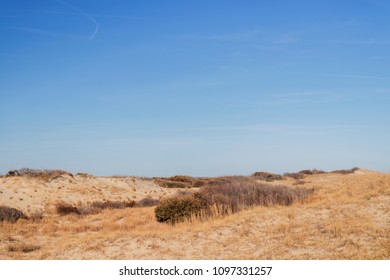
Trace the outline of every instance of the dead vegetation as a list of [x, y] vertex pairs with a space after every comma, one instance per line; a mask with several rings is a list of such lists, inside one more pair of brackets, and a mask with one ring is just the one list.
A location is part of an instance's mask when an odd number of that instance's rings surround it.
[[91, 203], [86, 204], [74, 205], [69, 203], [63, 202], [57, 203], [55, 206], [57, 214], [64, 215], [74, 214], [79, 215], [85, 215], [96, 214], [101, 212], [106, 209], [121, 209], [137, 207], [149, 207], [154, 206], [159, 204], [159, 200], [151, 198], [145, 198], [138, 201], [131, 200], [123, 201], [112, 201], [108, 200], [102, 201], [95, 201]]
[[240, 180], [227, 183], [223, 181], [203, 187], [199, 192], [188, 195], [180, 195], [163, 200], [155, 209], [156, 219], [160, 222], [167, 222], [173, 224], [184, 221], [193, 217], [207, 219], [208, 217], [221, 216], [234, 213], [251, 207], [258, 206], [283, 205], [288, 206], [297, 201], [302, 202], [315, 190], [311, 189], [306, 189], [292, 188], [280, 185], [260, 184], [253, 182], [249, 184]]
[[168, 188], [190, 188], [197, 187], [201, 186], [199, 185], [202, 180], [193, 177], [180, 175], [170, 177], [166, 178], [161, 177], [159, 178], [154, 178], [154, 182], [161, 186], [161, 187]]
[[0, 206], [0, 222], [7, 221], [11, 222], [15, 222], [20, 219], [27, 219], [28, 217], [21, 211], [17, 209], [10, 207], [4, 206]]
[[65, 175], [69, 176], [73, 178], [73, 174], [67, 171], [61, 170], [49, 170], [45, 169], [43, 170], [37, 169], [21, 168], [23, 169], [16, 170], [12, 170], [7, 173], [6, 176], [11, 177], [20, 176], [33, 178], [49, 182], [58, 178]]
[[252, 176], [256, 177], [256, 179], [262, 180], [267, 182], [278, 181], [276, 180], [281, 180], [284, 178], [281, 175], [277, 174], [275, 174], [267, 172], [255, 172]]
[[[39, 219], [20, 219], [13, 223], [5, 221], [0, 224], [0, 259], [7, 259], [244, 259], [351, 259], [390, 259], [390, 175], [361, 169], [357, 172], [347, 174], [329, 173], [310, 176], [300, 188], [310, 190], [314, 188], [315, 192], [307, 198], [306, 203], [292, 203], [288, 207], [277, 204], [249, 207], [230, 215], [222, 215], [207, 219], [190, 219], [174, 225], [158, 222], [155, 217], [155, 207], [114, 209], [106, 208], [93, 215], [59, 215], [55, 213], [46, 213]], [[205, 189], [212, 185], [218, 187], [221, 181], [253, 182], [257, 179], [251, 178], [220, 178], [204, 186]], [[296, 180], [286, 179], [281, 182], [291, 189]], [[190, 189], [182, 189], [189, 197], [194, 192]], [[74, 202], [75, 207], [83, 206]], [[272, 186], [279, 183], [272, 181]], [[29, 246], [36, 246], [33, 251]], [[157, 200], [158, 195], [152, 197]]]

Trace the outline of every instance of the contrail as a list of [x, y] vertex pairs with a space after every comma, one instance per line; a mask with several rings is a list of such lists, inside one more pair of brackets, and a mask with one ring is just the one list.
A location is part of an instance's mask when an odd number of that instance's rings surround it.
[[94, 39], [99, 30], [99, 25], [95, 19], [94, 17], [75, 6], [72, 5], [72, 4], [65, 2], [61, 0], [55, 0], [58, 2], [64, 5], [69, 7], [75, 11], [79, 12], [81, 14], [86, 17], [95, 25], [95, 29], [93, 33], [89, 36], [89, 39]]

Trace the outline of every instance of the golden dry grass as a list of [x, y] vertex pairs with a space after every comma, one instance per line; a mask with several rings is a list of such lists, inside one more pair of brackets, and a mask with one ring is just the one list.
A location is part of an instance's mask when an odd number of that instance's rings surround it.
[[[390, 259], [390, 174], [383, 174], [366, 170], [360, 170], [353, 174], [320, 174], [310, 176], [303, 187], [315, 188], [315, 194], [308, 203], [285, 206], [258, 207], [223, 217], [216, 217], [210, 220], [186, 222], [175, 226], [155, 222], [154, 208], [136, 208], [112, 210], [107, 209], [98, 214], [85, 216], [71, 215], [67, 216], [49, 215], [38, 221], [20, 220], [14, 224], [5, 222], [0, 225], [0, 259]], [[294, 185], [295, 179], [288, 179], [284, 183]]]

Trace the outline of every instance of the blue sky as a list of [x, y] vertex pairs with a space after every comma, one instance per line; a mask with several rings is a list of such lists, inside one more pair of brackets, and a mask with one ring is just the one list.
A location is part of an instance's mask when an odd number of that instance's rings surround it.
[[65, 0], [0, 0], [0, 173], [23, 167], [68, 170], [74, 172], [88, 172], [98, 175], [168, 176], [178, 174], [205, 176], [248, 174], [256, 171], [291, 172], [309, 168], [329, 170], [356, 166], [390, 172], [390, 2], [383, 0], [294, 1], [208, 0], [185, 1]]

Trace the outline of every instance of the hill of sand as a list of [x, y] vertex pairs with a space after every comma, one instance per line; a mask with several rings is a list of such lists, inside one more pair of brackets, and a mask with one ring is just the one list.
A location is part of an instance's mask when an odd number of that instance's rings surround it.
[[173, 194], [178, 190], [159, 187], [151, 180], [139, 178], [87, 177], [78, 176], [70, 177], [64, 176], [49, 182], [43, 182], [32, 178], [16, 177], [0, 177], [0, 204], [17, 208], [30, 213], [37, 210], [45, 211], [42, 220], [19, 220], [15, 223], [5, 222], [0, 223], [0, 259], [390, 259], [390, 175], [362, 169], [350, 174], [341, 174], [331, 173], [311, 175], [299, 180], [289, 178], [273, 183], [306, 188], [314, 188], [314, 193], [309, 201], [286, 206], [255, 207], [230, 215], [202, 221], [185, 222], [174, 226], [155, 221], [154, 207], [117, 209], [107, 209], [97, 214], [85, 215], [59, 215], [50, 210], [54, 202], [63, 201], [78, 203], [107, 199], [112, 200], [138, 200], [148, 196], [159, 198]]
[[13, 176], [0, 178], [0, 205], [5, 206], [12, 207], [22, 211], [27, 214], [31, 214], [37, 212], [54, 212], [54, 206], [58, 203], [62, 202], [75, 205], [80, 204], [87, 204], [96, 201], [124, 201], [133, 200], [138, 201], [144, 198], [151, 197], [156, 199], [160, 199], [174, 194], [178, 189], [162, 188], [152, 180], [135, 177], [96, 177], [88, 174], [74, 175], [69, 175], [65, 174], [51, 180], [44, 180], [37, 178], [22, 176]]

